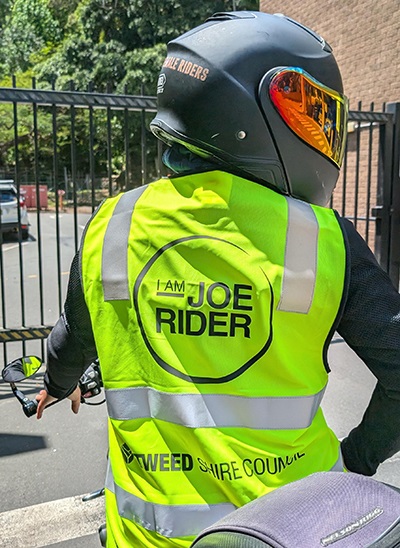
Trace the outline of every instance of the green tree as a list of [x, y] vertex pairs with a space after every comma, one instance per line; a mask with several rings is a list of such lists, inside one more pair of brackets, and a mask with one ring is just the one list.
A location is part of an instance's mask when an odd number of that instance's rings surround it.
[[202, 22], [213, 13], [220, 11], [230, 11], [234, 6], [238, 9], [258, 9], [258, 0], [204, 0], [200, 2], [193, 0], [81, 0], [73, 14], [69, 15], [64, 41], [51, 56], [37, 67], [40, 77], [49, 81], [56, 81], [57, 87], [66, 88], [70, 79], [74, 79], [78, 88], [83, 89], [92, 81], [97, 89], [111, 84], [114, 90], [124, 88], [131, 93], [136, 93], [143, 81], [150, 90], [154, 90], [157, 77], [168, 41]]
[[3, 68], [3, 75], [19, 72], [24, 72], [32, 66], [31, 56], [46, 47], [54, 47], [60, 37], [60, 30], [58, 22], [55, 20], [49, 8], [46, 0], [14, 0], [9, 14], [6, 19], [1, 38], [0, 47], [0, 58]]
[[70, 15], [74, 13], [78, 5], [80, 0], [48, 0], [48, 6], [51, 11], [53, 18], [57, 20], [59, 24], [60, 29], [63, 31], [67, 24]]
[[6, 18], [9, 13], [10, 7], [10, 1], [12, 0], [0, 0], [0, 31], [4, 26]]
[[[15, 147], [18, 146], [19, 162], [19, 167], [21, 171], [30, 172], [30, 178], [33, 179], [34, 136], [34, 129], [33, 106], [29, 104], [23, 104], [15, 105], [8, 103], [0, 103], [0, 168], [5, 172], [13, 173], [14, 169], [15, 153]], [[48, 170], [48, 159], [52, 154], [52, 119], [48, 107], [41, 107], [41, 111], [37, 117], [37, 134], [39, 154], [39, 161], [40, 167], [44, 167]], [[18, 87], [29, 88], [32, 86], [32, 78], [28, 75], [20, 75], [16, 83]], [[10, 78], [6, 78], [0, 81], [0, 87], [11, 87], [12, 83]]]

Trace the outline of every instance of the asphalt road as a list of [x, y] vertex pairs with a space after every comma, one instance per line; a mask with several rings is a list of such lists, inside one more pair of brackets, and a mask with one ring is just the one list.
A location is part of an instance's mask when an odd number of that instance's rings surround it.
[[[104, 404], [97, 407], [82, 406], [78, 416], [70, 412], [68, 402], [62, 402], [47, 410], [42, 420], [26, 419], [7, 385], [0, 383], [0, 547], [8, 548], [54, 546], [65, 548], [94, 548], [99, 546], [96, 529], [104, 520], [103, 498], [81, 503], [82, 495], [101, 488], [105, 479], [107, 446], [106, 433], [106, 410]], [[375, 382], [368, 370], [343, 341], [335, 338], [329, 353], [332, 372], [323, 405], [328, 423], [340, 438], [359, 422], [371, 395]], [[37, 285], [37, 269], [34, 265], [36, 240], [33, 229], [33, 238], [23, 245], [23, 251], [29, 258], [25, 271], [31, 281], [29, 308], [37, 305], [34, 289]], [[66, 215], [63, 219], [63, 270], [66, 284], [70, 260], [74, 253], [73, 219]], [[398, 454], [382, 465], [376, 477], [400, 487], [400, 455]], [[46, 277], [49, 293], [57, 292], [57, 285], [51, 277], [57, 274], [57, 266], [50, 254], [54, 241], [42, 246], [48, 250]], [[18, 288], [18, 269], [6, 264], [8, 283], [15, 293]], [[26, 394], [33, 396], [41, 386], [41, 375], [25, 383]], [[49, 215], [43, 223], [43, 232], [53, 239], [51, 231], [54, 220]], [[17, 244], [11, 242], [3, 245], [3, 255], [12, 258]], [[57, 307], [52, 306], [48, 317], [58, 318]], [[78, 225], [83, 228], [84, 218]]]

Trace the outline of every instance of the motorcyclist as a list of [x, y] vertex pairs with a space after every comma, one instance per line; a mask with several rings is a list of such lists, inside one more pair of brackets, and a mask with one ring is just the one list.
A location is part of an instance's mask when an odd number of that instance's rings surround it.
[[[99, 355], [109, 414], [110, 466], [106, 484], [108, 546], [187, 547], [199, 531], [238, 507], [282, 485], [318, 471], [347, 469], [366, 475], [374, 474], [379, 464], [399, 449], [400, 403], [400, 297], [353, 226], [326, 206], [335, 187], [344, 153], [348, 109], [340, 73], [329, 44], [311, 30], [285, 16], [253, 12], [215, 14], [207, 22], [171, 42], [158, 82], [158, 112], [151, 124], [152, 132], [170, 146], [164, 158], [172, 176], [104, 201], [87, 225], [80, 250], [72, 265], [65, 310], [49, 338], [45, 389], [39, 396], [39, 419], [49, 399], [70, 396], [76, 402], [76, 382], [95, 355]], [[320, 406], [328, 376], [327, 349], [336, 329], [379, 380], [361, 423], [341, 444], [326, 424]]]

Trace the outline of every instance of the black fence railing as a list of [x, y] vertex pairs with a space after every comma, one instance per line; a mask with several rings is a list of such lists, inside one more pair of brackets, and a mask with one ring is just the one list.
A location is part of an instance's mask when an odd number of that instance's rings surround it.
[[[66, 279], [71, 260], [79, 245], [83, 226], [101, 200], [116, 193], [142, 185], [163, 175], [161, 158], [163, 146], [150, 133], [148, 125], [156, 110], [156, 98], [147, 96], [115, 95], [106, 93], [46, 90], [38, 90], [33, 79], [32, 89], [0, 88], [0, 115], [3, 121], [0, 131], [0, 179], [14, 180], [19, 200], [23, 195], [29, 209], [30, 235], [27, 241], [23, 241], [20, 233], [8, 234], [6, 224], [0, 215], [0, 340], [3, 344], [4, 363], [9, 359], [8, 348], [14, 355], [14, 348], [18, 347], [17, 353], [43, 353], [43, 342], [62, 310], [66, 287]], [[18, 221], [21, 222], [21, 212], [18, 208]]]
[[349, 131], [345, 157], [340, 178], [330, 205], [335, 207], [341, 215], [351, 220], [374, 252], [381, 265], [390, 275], [395, 287], [399, 287], [399, 241], [400, 236], [398, 216], [397, 212], [400, 205], [393, 202], [398, 186], [398, 170], [399, 162], [398, 143], [400, 127], [399, 121], [400, 103], [384, 104], [381, 112], [375, 112], [373, 102], [367, 111], [362, 111], [360, 102], [357, 111], [351, 110], [349, 114]]

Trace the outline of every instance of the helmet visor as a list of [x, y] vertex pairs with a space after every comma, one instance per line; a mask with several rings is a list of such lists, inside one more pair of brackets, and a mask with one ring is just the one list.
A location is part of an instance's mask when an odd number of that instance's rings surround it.
[[339, 167], [342, 163], [346, 141], [347, 129], [348, 101], [345, 96], [325, 86], [300, 68], [294, 67], [281, 68], [272, 76], [269, 86], [269, 94], [274, 106], [291, 130], [308, 144], [330, 159]]

